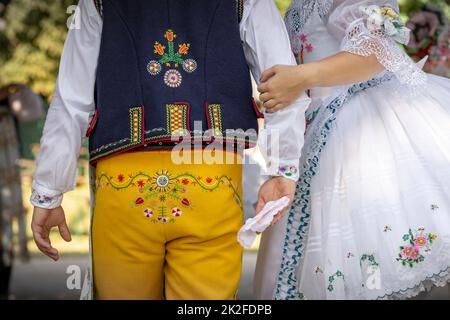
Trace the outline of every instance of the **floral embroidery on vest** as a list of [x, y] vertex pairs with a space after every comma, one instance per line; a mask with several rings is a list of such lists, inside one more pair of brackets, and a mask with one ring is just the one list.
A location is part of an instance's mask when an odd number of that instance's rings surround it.
[[431, 253], [431, 246], [436, 239], [437, 239], [437, 235], [432, 233], [425, 233], [425, 228], [421, 227], [416, 230], [409, 229], [409, 232], [403, 236], [404, 245], [400, 246], [400, 252], [397, 259], [404, 266], [408, 266], [411, 268], [416, 264], [424, 261], [425, 259], [424, 253]]
[[169, 87], [176, 88], [182, 85], [183, 77], [178, 69], [181, 66], [186, 73], [192, 73], [196, 71], [198, 67], [197, 61], [191, 58], [186, 59], [183, 57], [189, 54], [190, 47], [190, 43], [182, 43], [178, 45], [178, 49], [175, 48], [175, 40], [177, 36], [170, 28], [164, 36], [167, 41], [167, 46], [164, 45], [157, 41], [154, 45], [154, 53], [160, 57], [159, 60], [151, 60], [147, 65], [147, 70], [151, 76], [158, 76], [162, 72], [163, 66], [165, 66], [170, 69], [164, 73], [163, 81]]
[[206, 192], [216, 192], [220, 187], [225, 186], [231, 189], [237, 205], [242, 208], [242, 201], [238, 192], [238, 188], [231, 178], [225, 175], [221, 176], [204, 178], [196, 176], [190, 173], [185, 173], [174, 175], [165, 169], [151, 174], [142, 172], [126, 175], [121, 173], [116, 177], [112, 177], [103, 172], [97, 179], [96, 184], [97, 188], [105, 188], [109, 187], [118, 190], [124, 190], [130, 188], [137, 188], [137, 197], [131, 200], [130, 206], [139, 210], [144, 219], [148, 219], [153, 223], [174, 223], [185, 215], [185, 213], [194, 208], [195, 204], [191, 202], [190, 193], [194, 188], [200, 188]]

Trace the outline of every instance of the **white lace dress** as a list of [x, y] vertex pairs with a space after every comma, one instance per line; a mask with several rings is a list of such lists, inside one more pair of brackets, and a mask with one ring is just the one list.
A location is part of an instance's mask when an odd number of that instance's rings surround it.
[[450, 80], [425, 74], [406, 55], [396, 42], [407, 42], [407, 31], [398, 20], [396, 1], [369, 1], [353, 0], [319, 1], [295, 0], [286, 17], [294, 51], [300, 63], [304, 63], [343, 51], [365, 56], [374, 54], [387, 70], [371, 81], [342, 88], [312, 90], [313, 97], [322, 98], [307, 111], [309, 123], [301, 163], [301, 176], [293, 206], [283, 222], [263, 234], [255, 278], [256, 297], [270, 299], [398, 299], [411, 297], [434, 285], [441, 286], [450, 280]]

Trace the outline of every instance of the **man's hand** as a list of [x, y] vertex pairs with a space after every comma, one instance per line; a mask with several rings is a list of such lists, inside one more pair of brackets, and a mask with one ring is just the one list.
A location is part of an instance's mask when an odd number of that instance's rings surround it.
[[[295, 181], [282, 177], [274, 177], [264, 183], [261, 188], [259, 192], [258, 202], [256, 208], [256, 213], [258, 214], [266, 204], [267, 202], [274, 201], [278, 200], [286, 196], [292, 201], [295, 193], [296, 183]], [[272, 225], [276, 224], [289, 210], [289, 206], [281, 212], [277, 214], [274, 218]]]
[[55, 227], [58, 227], [61, 237], [67, 242], [71, 242], [71, 234], [67, 225], [63, 208], [61, 206], [54, 209], [46, 209], [35, 207], [34, 209], [31, 227], [33, 234], [34, 240], [40, 251], [55, 261], [59, 260], [59, 254], [57, 250], [53, 248], [49, 237], [51, 229]]

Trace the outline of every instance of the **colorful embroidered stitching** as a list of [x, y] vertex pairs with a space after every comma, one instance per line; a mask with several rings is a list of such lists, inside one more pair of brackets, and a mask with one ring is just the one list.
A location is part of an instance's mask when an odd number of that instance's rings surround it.
[[[125, 149], [142, 143], [143, 137], [143, 107], [133, 107], [129, 109], [130, 117], [130, 137], [122, 139], [116, 142], [111, 143], [100, 147], [90, 152], [90, 162], [100, 158], [108, 155]], [[126, 144], [115, 149], [109, 151], [103, 154], [93, 157], [93, 155], [98, 153], [109, 148], [117, 145], [122, 143], [126, 143]]]
[[329, 284], [327, 288], [328, 291], [333, 292], [334, 290], [334, 284], [337, 278], [342, 278], [342, 280], [344, 280], [344, 276], [342, 272], [338, 270], [335, 273], [330, 276], [329, 276], [328, 280], [328, 284]]
[[422, 254], [431, 252], [431, 246], [436, 239], [437, 239], [437, 235], [433, 233], [425, 233], [425, 228], [421, 227], [416, 230], [409, 229], [408, 233], [403, 236], [404, 245], [400, 246], [397, 260], [404, 266], [408, 266], [413, 269], [414, 264], [418, 264], [424, 261], [426, 257]]
[[162, 45], [159, 41], [155, 42], [154, 47], [154, 53], [160, 57], [159, 61], [155, 60], [151, 60], [147, 65], [147, 70], [151, 76], [156, 76], [161, 73], [163, 64], [164, 65], [169, 68], [164, 74], [163, 80], [166, 85], [171, 88], [178, 88], [183, 83], [183, 75], [177, 70], [181, 64], [183, 70], [187, 73], [192, 73], [196, 71], [198, 67], [197, 61], [191, 58], [185, 59], [183, 56], [189, 55], [190, 45], [189, 43], [182, 43], [178, 45], [178, 49], [176, 51], [174, 42], [177, 36], [170, 28], [164, 35], [164, 37], [167, 41], [167, 46]]
[[189, 173], [185, 173], [174, 176], [168, 170], [162, 170], [152, 174], [141, 172], [129, 175], [119, 174], [116, 178], [112, 177], [106, 173], [99, 175], [96, 180], [96, 189], [109, 187], [119, 191], [132, 187], [136, 187], [139, 193], [136, 199], [129, 205], [138, 209], [147, 204], [142, 210], [144, 218], [150, 219], [154, 223], [165, 223], [169, 222], [173, 223], [184, 214], [183, 209], [191, 209], [192, 207], [187, 188], [188, 186], [199, 187], [207, 192], [217, 191], [219, 187], [226, 186], [231, 189], [237, 205], [242, 209], [242, 201], [238, 191], [238, 186], [231, 178], [225, 175], [214, 177], [201, 178]]
[[130, 108], [130, 134], [131, 144], [137, 144], [141, 142], [142, 140], [142, 107], [132, 107], [134, 108]]
[[209, 121], [210, 128], [213, 130], [213, 134], [216, 136], [221, 136], [222, 134], [222, 120], [221, 105], [219, 104], [210, 104], [212, 105], [208, 105]]
[[188, 134], [187, 117], [188, 109], [188, 105], [180, 104], [169, 104], [166, 106], [167, 120], [166, 118], [167, 128], [167, 133], [173, 136], [184, 136]]

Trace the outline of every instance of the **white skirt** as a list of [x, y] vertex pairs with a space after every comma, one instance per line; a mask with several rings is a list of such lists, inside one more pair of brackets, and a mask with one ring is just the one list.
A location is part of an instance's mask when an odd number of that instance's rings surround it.
[[322, 106], [307, 132], [304, 152], [301, 162], [303, 169], [293, 207], [287, 217], [278, 225], [263, 235], [255, 278], [256, 298], [272, 299], [395, 299], [411, 297], [432, 286], [443, 286], [450, 280], [450, 80], [430, 75], [427, 89], [414, 95], [406, 91], [402, 94], [395, 79], [358, 88], [344, 100]]

